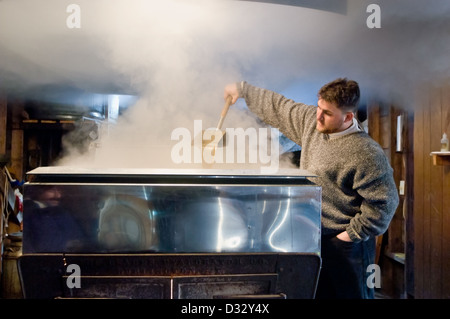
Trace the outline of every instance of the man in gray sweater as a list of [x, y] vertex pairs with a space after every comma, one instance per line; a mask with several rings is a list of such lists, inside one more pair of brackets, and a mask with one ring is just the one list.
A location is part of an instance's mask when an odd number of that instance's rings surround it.
[[368, 283], [368, 277], [373, 273], [366, 268], [375, 262], [375, 238], [386, 231], [398, 205], [399, 199], [393, 176], [393, 170], [381, 147], [359, 126], [355, 116], [360, 96], [360, 91], [357, 82], [343, 78], [339, 78], [323, 86], [318, 93], [318, 106], [307, 105], [293, 101], [275, 92], [253, 86], [245, 82], [228, 84], [224, 90], [224, 97], [231, 95], [233, 104], [240, 98], [244, 98], [249, 109], [267, 124], [279, 129], [284, 135], [302, 147], [299, 167], [317, 175], [312, 181], [322, 188], [322, 231], [321, 248], [322, 266], [315, 298], [362, 298], [369, 299], [374, 297], [373, 283]]

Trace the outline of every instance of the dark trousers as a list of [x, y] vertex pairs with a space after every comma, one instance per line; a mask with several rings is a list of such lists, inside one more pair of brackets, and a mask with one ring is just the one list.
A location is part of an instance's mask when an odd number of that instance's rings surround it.
[[374, 289], [367, 284], [367, 279], [371, 274], [367, 267], [375, 262], [375, 237], [359, 243], [345, 242], [340, 240], [334, 236], [330, 237], [323, 236], [321, 242], [321, 247], [322, 267], [320, 272], [318, 285], [316, 293], [316, 299], [374, 299]]

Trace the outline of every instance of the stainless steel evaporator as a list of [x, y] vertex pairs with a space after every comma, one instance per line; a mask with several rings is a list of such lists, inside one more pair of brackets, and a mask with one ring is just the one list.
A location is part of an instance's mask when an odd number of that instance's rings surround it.
[[[87, 169], [64, 167], [40, 167], [28, 173], [24, 192], [23, 252], [18, 262], [24, 298], [160, 298], [165, 299], [262, 297], [271, 298], [313, 298], [320, 269], [320, 253], [321, 189], [313, 181], [315, 176], [305, 171], [295, 169], [283, 170], [271, 175], [263, 175], [255, 170], [233, 170]], [[67, 283], [75, 274], [81, 283], [80, 288]]]

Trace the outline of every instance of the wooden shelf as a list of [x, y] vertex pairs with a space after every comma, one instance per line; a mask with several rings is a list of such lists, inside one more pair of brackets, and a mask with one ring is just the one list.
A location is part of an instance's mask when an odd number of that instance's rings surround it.
[[405, 263], [405, 253], [399, 252], [388, 252], [384, 254], [386, 255], [386, 256], [404, 265]]
[[450, 151], [446, 151], [448, 152], [431, 152], [430, 154], [433, 158], [433, 165], [439, 165], [450, 166]]

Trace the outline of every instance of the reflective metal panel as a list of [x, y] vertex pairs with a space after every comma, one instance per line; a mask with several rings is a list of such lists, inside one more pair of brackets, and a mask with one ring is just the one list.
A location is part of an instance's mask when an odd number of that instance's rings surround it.
[[320, 230], [321, 188], [301, 175], [258, 176], [254, 174], [213, 174], [207, 173], [191, 174], [179, 173], [175, 174], [151, 173], [128, 174], [101, 173], [89, 174], [67, 171], [63, 173], [38, 174], [24, 185], [24, 220], [23, 253], [140, 253], [147, 252], [170, 253], [183, 253], [202, 252], [209, 253], [232, 252], [320, 252]]

